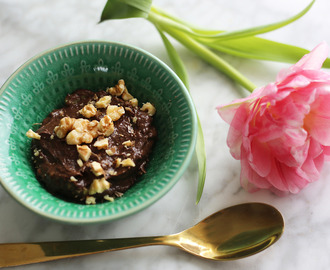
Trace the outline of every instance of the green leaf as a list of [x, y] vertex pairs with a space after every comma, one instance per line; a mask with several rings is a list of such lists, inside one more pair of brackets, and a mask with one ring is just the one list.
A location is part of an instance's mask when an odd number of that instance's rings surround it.
[[253, 83], [244, 76], [236, 69], [218, 55], [202, 44], [185, 33], [183, 33], [167, 24], [162, 24], [163, 20], [161, 19], [159, 15], [151, 11], [148, 16], [148, 20], [158, 27], [163, 31], [167, 33], [183, 45], [189, 49], [197, 55], [206, 61], [238, 83], [248, 90], [252, 92], [256, 87]]
[[209, 30], [197, 28], [197, 27], [181, 19], [176, 17], [157, 7], [153, 6], [151, 8], [151, 12], [155, 14], [159, 15], [164, 18], [168, 19], [168, 22], [171, 21], [177, 24], [176, 25], [175, 28], [184, 30], [186, 32], [193, 32], [201, 35], [201, 37], [209, 36], [213, 36], [224, 32], [226, 31], [216, 30]]
[[209, 37], [216, 41], [217, 40], [224, 40], [241, 38], [251, 36], [253, 36], [265, 33], [281, 28], [295, 21], [300, 18], [308, 12], [312, 6], [314, 4], [315, 0], [313, 0], [307, 7], [300, 12], [294, 16], [290, 18], [276, 23], [260, 26], [254, 27], [252, 28], [235, 31], [229, 32], [223, 32]]
[[103, 10], [100, 21], [101, 22], [112, 19], [123, 19], [137, 17], [147, 18], [152, 4], [152, 0], [108, 0]]
[[299, 47], [276, 42], [261, 38], [257, 37], [247, 37], [238, 39], [222, 41], [217, 43], [207, 41], [203, 39], [198, 39], [201, 43], [211, 48], [224, 53], [240, 57], [247, 58], [262, 60], [276, 61], [290, 63], [294, 63], [298, 60], [304, 55], [310, 51]]
[[163, 32], [157, 27], [156, 27], [162, 39], [166, 49], [174, 70], [178, 76], [185, 85], [188, 90], [189, 90], [189, 81], [186, 69], [180, 57], [175, 49]]
[[[246, 37], [246, 38], [227, 40], [216, 43], [212, 42], [208, 42], [207, 40], [199, 39], [201, 43], [211, 48], [224, 53], [239, 57], [261, 60], [273, 61], [293, 64], [297, 62], [301, 57], [310, 52], [309, 50], [295, 46], [281, 43], [257, 37]], [[325, 68], [330, 68], [330, 60], [328, 57], [322, 66]]]
[[[240, 57], [261, 60], [274, 61], [288, 63], [296, 63], [301, 57], [309, 52], [308, 50], [295, 46], [281, 43], [253, 36], [243, 37], [237, 37], [234, 39], [218, 39], [214, 37], [227, 32], [219, 30], [211, 30], [199, 29], [184, 21], [156, 7], [152, 6], [151, 11], [151, 15], [156, 14], [162, 17], [166, 18], [166, 20], [159, 20], [159, 26], [164, 27], [164, 22], [167, 28], [171, 26], [178, 31], [180, 31], [204, 45], [215, 50], [228, 54]], [[292, 18], [285, 21], [296, 19], [306, 13], [310, 9], [314, 2], [313, 0], [304, 10]], [[323, 67], [326, 68], [330, 68], [330, 60], [329, 58], [325, 60]], [[181, 23], [181, 27], [177, 25]], [[194, 32], [193, 36], [190, 32]], [[244, 30], [238, 32], [244, 32]]]
[[205, 180], [206, 176], [206, 155], [204, 138], [201, 123], [199, 118], [197, 114], [198, 126], [198, 130], [196, 146], [196, 153], [198, 162], [199, 174], [198, 188], [197, 191], [196, 204], [198, 204], [201, 198], [204, 187]]
[[209, 39], [215, 42], [224, 40], [241, 38], [251, 36], [257, 35], [269, 32], [278, 29], [287, 25], [295, 21], [300, 18], [307, 13], [312, 6], [316, 0], [313, 0], [309, 5], [300, 12], [294, 16], [290, 18], [276, 23], [255, 27], [247, 29], [229, 32], [219, 31], [206, 30], [198, 29], [200, 30], [195, 29], [188, 24], [183, 21], [171, 16], [170, 15], [155, 8], [152, 10], [165, 18], [172, 21], [172, 26], [178, 29], [181, 27], [182, 32], [183, 31], [192, 37]]
[[[203, 191], [206, 175], [206, 155], [204, 139], [202, 127], [199, 118], [197, 114], [198, 126], [198, 130], [196, 146], [195, 152], [197, 157], [199, 173], [198, 186], [197, 193], [196, 204], [198, 204], [201, 198]], [[168, 54], [174, 70], [178, 76], [182, 81], [185, 85], [189, 92], [189, 86], [187, 72], [183, 63], [180, 57], [175, 49], [163, 32], [158, 27], [157, 29], [162, 39]]]

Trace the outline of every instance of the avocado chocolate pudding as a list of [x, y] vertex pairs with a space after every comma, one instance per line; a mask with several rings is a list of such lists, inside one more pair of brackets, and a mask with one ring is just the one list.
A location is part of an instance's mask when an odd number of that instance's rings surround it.
[[157, 134], [156, 130], [152, 123], [153, 117], [156, 111], [153, 105], [148, 102], [139, 107], [138, 100], [129, 93], [123, 80], [119, 80], [118, 84], [103, 91], [94, 92], [89, 90], [80, 89], [66, 96], [64, 108], [53, 110], [44, 120], [41, 126], [36, 132], [29, 130], [26, 135], [33, 139], [31, 144], [32, 152], [32, 158], [37, 178], [48, 191], [67, 200], [79, 203], [92, 204], [105, 201], [113, 201], [115, 197], [119, 197], [137, 181], [137, 177], [146, 172], [146, 164]]

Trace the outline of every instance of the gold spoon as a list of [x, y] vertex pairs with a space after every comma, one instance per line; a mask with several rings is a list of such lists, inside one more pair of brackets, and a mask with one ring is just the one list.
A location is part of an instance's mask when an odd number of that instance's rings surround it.
[[153, 245], [168, 245], [178, 247], [194, 255], [208, 259], [215, 260], [230, 260], [242, 258], [264, 250], [278, 240], [282, 233], [284, 228], [284, 222], [280, 212], [270, 205], [259, 203], [246, 203], [227, 208], [213, 214], [192, 227], [179, 233], [167, 236], [145, 237], [101, 240], [91, 240], [48, 242], [22, 243], [14, 243], [0, 244], [0, 267], [13, 266], [42, 262], [85, 255], [109, 251]]

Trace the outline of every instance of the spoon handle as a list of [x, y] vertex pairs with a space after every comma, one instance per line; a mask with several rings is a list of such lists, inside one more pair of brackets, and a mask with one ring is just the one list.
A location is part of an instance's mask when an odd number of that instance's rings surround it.
[[8, 243], [0, 244], [0, 267], [16, 266], [21, 265], [49, 261], [86, 255], [110, 251], [153, 245], [171, 245], [171, 241], [168, 241], [172, 236], [157, 236], [155, 237], [143, 237], [100, 240], [89, 240], [69, 241], [22, 243]]

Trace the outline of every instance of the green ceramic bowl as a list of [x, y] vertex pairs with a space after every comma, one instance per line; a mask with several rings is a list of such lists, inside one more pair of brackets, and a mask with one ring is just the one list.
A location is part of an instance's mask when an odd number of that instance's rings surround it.
[[[12, 197], [29, 209], [43, 216], [59, 221], [78, 224], [95, 223], [117, 219], [137, 212], [149, 206], [168, 192], [180, 178], [190, 162], [196, 142], [196, 115], [192, 101], [185, 87], [172, 70], [154, 56], [140, 49], [123, 44], [98, 41], [87, 41], [62, 46], [47, 51], [31, 59], [24, 64], [7, 80], [0, 90], [0, 140], [2, 144], [0, 151], [0, 181], [2, 185]], [[141, 102], [151, 101], [155, 106], [157, 110], [154, 120], [159, 135], [147, 167], [147, 173], [141, 177], [139, 182], [126, 192], [123, 197], [117, 199], [113, 202], [94, 205], [81, 205], [67, 202], [51, 195], [37, 182], [30, 160], [30, 139], [25, 136], [26, 131], [35, 123], [39, 123], [54, 109], [62, 106], [66, 95], [78, 88], [97, 90], [112, 86], [121, 78], [124, 79], [129, 90]]]

